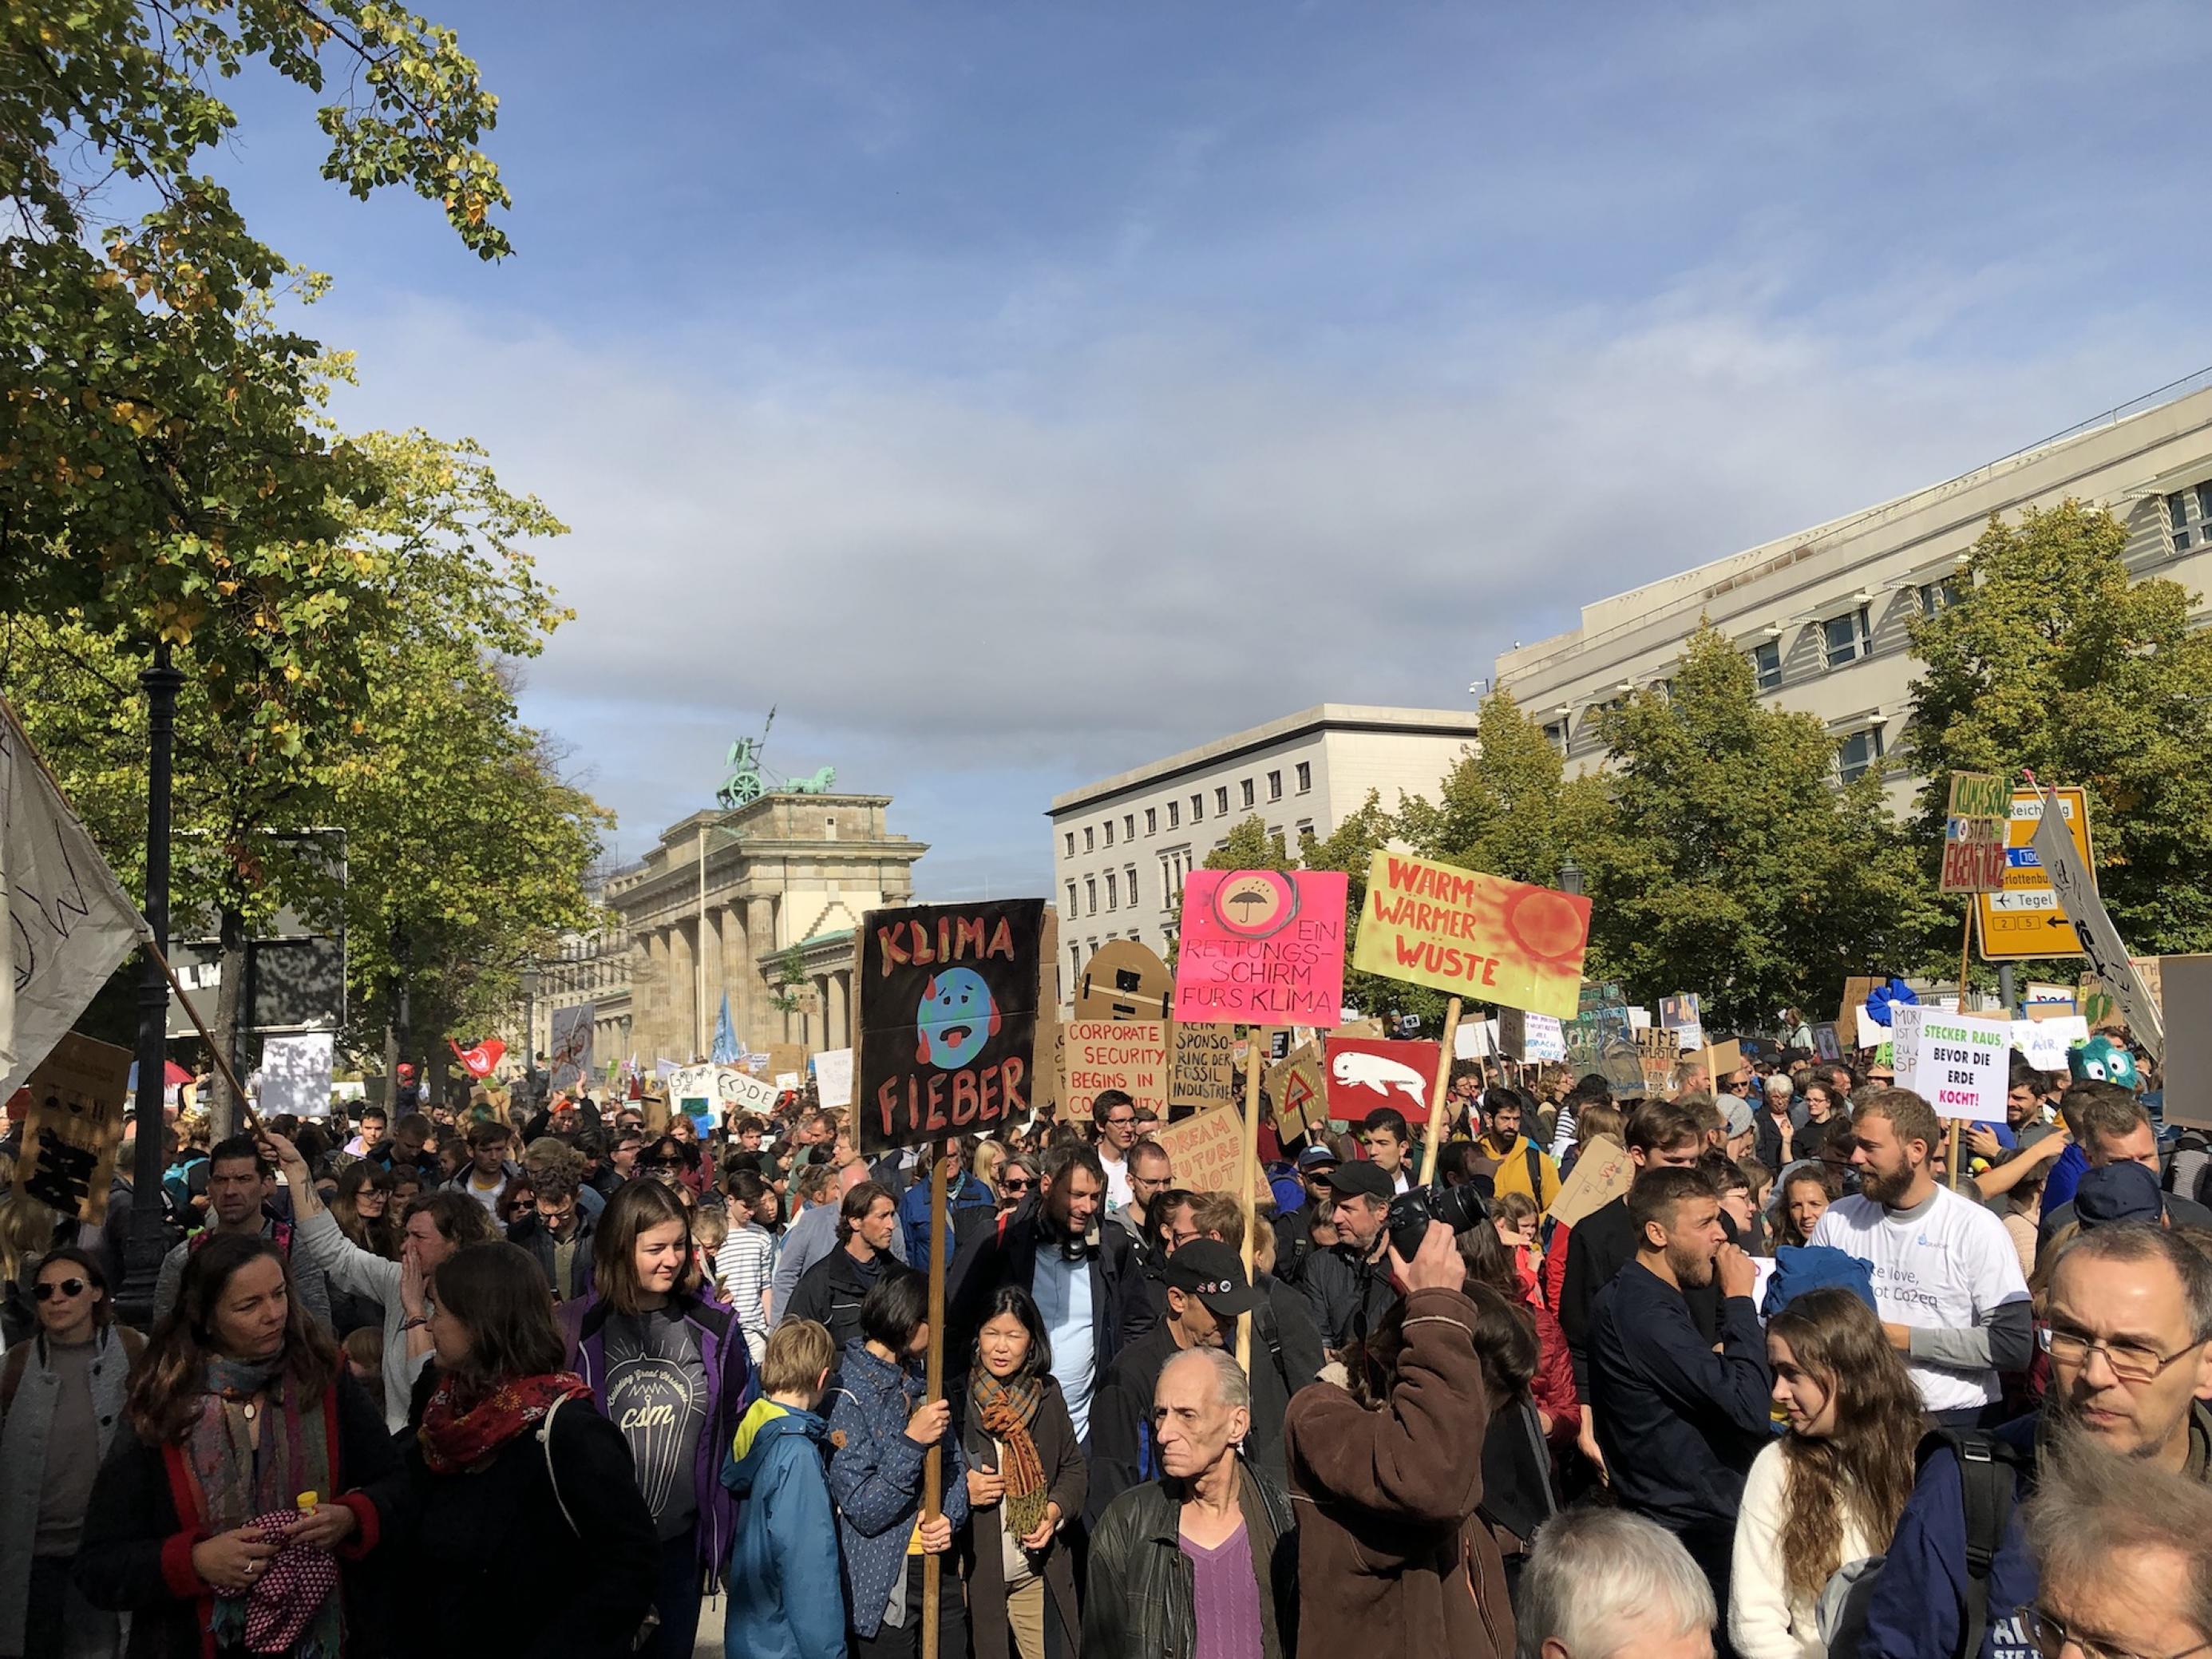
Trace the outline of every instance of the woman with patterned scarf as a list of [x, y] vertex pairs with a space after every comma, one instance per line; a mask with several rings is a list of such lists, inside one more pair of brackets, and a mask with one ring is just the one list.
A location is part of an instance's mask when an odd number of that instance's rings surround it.
[[380, 1647], [371, 1607], [347, 1594], [350, 1575], [341, 1566], [365, 1555], [392, 1524], [397, 1465], [380, 1410], [345, 1372], [330, 1340], [291, 1296], [291, 1273], [280, 1248], [260, 1235], [216, 1235], [187, 1261], [175, 1306], [154, 1331], [125, 1401], [125, 1429], [94, 1483], [75, 1571], [78, 1588], [94, 1605], [133, 1613], [132, 1659], [227, 1659], [249, 1654], [326, 1659]]
[[409, 1419], [414, 1431], [405, 1456], [408, 1498], [402, 1513], [412, 1556], [401, 1567], [414, 1615], [404, 1648], [412, 1659], [504, 1659], [507, 1656], [603, 1659], [629, 1655], [652, 1606], [658, 1559], [653, 1525], [635, 1484], [624, 1438], [596, 1409], [583, 1380], [566, 1369], [548, 1282], [535, 1257], [521, 1246], [497, 1241], [464, 1247], [435, 1268], [430, 1325], [435, 1361], [417, 1381]]
[[968, 1580], [974, 1659], [1045, 1659], [1047, 1601], [1058, 1625], [1054, 1659], [1075, 1659], [1081, 1626], [1068, 1544], [1059, 1534], [1063, 1522], [1081, 1515], [1088, 1488], [1087, 1468], [1058, 1383], [1051, 1374], [1049, 1340], [1036, 1303], [1020, 1285], [1000, 1288], [977, 1337], [963, 1432], [970, 1465], [967, 1477], [972, 1518], [961, 1562]]

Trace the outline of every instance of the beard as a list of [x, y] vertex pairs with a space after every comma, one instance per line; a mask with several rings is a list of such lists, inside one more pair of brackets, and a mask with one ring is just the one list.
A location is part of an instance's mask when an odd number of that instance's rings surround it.
[[1711, 1283], [1715, 1273], [1714, 1256], [1701, 1247], [1686, 1250], [1669, 1246], [1667, 1255], [1669, 1265], [1680, 1285], [1684, 1289], [1702, 1287]]
[[1912, 1183], [1914, 1171], [1908, 1166], [1891, 1175], [1881, 1176], [1869, 1170], [1862, 1173], [1859, 1190], [1861, 1195], [1886, 1206], [1893, 1206], [1905, 1196]]

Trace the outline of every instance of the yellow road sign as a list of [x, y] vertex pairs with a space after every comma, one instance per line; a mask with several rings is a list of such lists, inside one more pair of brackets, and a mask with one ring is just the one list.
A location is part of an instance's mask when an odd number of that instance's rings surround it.
[[[1977, 897], [1981, 954], [1986, 962], [2084, 955], [2075, 927], [2067, 917], [2038, 860], [2032, 842], [2042, 810], [2041, 798], [2033, 787], [2013, 791], [2007, 836], [2007, 864], [2002, 890]], [[2075, 848], [2087, 868], [2094, 872], [2084, 792], [2077, 787], [2060, 787], [2056, 791]]]

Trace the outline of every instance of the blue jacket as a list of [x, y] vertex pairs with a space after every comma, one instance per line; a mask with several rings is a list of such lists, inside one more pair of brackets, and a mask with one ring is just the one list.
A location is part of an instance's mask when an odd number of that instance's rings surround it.
[[[1960, 1637], [1967, 1573], [1964, 1491], [1957, 1458], [1948, 1447], [1929, 1453], [1893, 1537], [1868, 1607], [1861, 1659], [1951, 1659]], [[1978, 1659], [2037, 1659], [2037, 1644], [2021, 1629], [2014, 1611], [2034, 1601], [2039, 1583], [2026, 1543], [2021, 1510], [2015, 1508], [2006, 1527], [1989, 1580], [1988, 1629]], [[2039, 1418], [2031, 1415], [1999, 1426], [1991, 1434], [2018, 1449], [2033, 1451]]]
[[[928, 1272], [927, 1240], [931, 1193], [927, 1179], [917, 1181], [898, 1200], [898, 1212], [904, 1243], [904, 1261], [917, 1271]], [[956, 1212], [981, 1207], [995, 1214], [996, 1201], [988, 1186], [964, 1171], [947, 1188], [946, 1230], [942, 1245], [948, 1271], [954, 1254], [958, 1230]]]
[[735, 1537], [726, 1576], [727, 1598], [724, 1644], [726, 1659], [845, 1659], [846, 1638], [836, 1525], [823, 1464], [830, 1430], [820, 1416], [763, 1401], [756, 1401], [738, 1426], [720, 1478], [738, 1502]]
[[[718, 1480], [720, 1465], [739, 1422], [757, 1394], [748, 1347], [734, 1315], [726, 1306], [694, 1295], [683, 1300], [684, 1316], [699, 1351], [708, 1385], [707, 1414], [693, 1462], [693, 1488], [697, 1504], [696, 1540], [702, 1583], [711, 1587], [730, 1553], [735, 1503]], [[603, 1326], [612, 1308], [595, 1293], [586, 1300], [563, 1302], [555, 1311], [562, 1329], [568, 1364], [592, 1389], [595, 1407], [607, 1414], [607, 1375]]]
[[[926, 1449], [906, 1436], [906, 1425], [924, 1390], [921, 1376], [871, 1354], [861, 1341], [853, 1341], [844, 1350], [831, 1399], [830, 1431], [844, 1437], [831, 1455], [829, 1486], [838, 1507], [838, 1536], [843, 1557], [848, 1616], [852, 1631], [865, 1638], [878, 1634], [894, 1586], [904, 1583], [908, 1545], [921, 1511]], [[957, 1429], [944, 1435], [944, 1511], [957, 1534], [969, 1521], [965, 1456]]]
[[1765, 1338], [1748, 1296], [1722, 1302], [1720, 1353], [1699, 1334], [1682, 1292], [1632, 1259], [1597, 1297], [1592, 1323], [1589, 1357], [1597, 1434], [1613, 1486], [1624, 1505], [1675, 1531], [1734, 1526], [1747, 1474], [1758, 1452], [1771, 1441], [1771, 1379], [1765, 1357]]

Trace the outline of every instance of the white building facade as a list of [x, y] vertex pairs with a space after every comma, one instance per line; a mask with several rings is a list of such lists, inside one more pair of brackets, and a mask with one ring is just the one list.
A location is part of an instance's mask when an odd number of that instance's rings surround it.
[[2123, 410], [1960, 477], [1583, 607], [1578, 629], [1499, 656], [1495, 681], [1544, 726], [1574, 770], [1603, 760], [1599, 720], [1608, 707], [1634, 690], [1668, 684], [1686, 641], [1706, 617], [1747, 654], [1763, 694], [1776, 706], [1818, 714], [1841, 742], [1840, 771], [1846, 780], [1878, 767], [1899, 798], [1914, 787], [1897, 755], [1917, 665], [1908, 645], [1909, 619], [1951, 602], [1957, 568], [1994, 513], [2014, 522], [2023, 507], [2051, 507], [2070, 497], [2109, 508], [2129, 530], [2126, 561], [2136, 575], [2173, 578], [2194, 594], [2200, 622], [2212, 574], [2212, 388]]
[[1240, 823], [1256, 817], [1294, 853], [1304, 834], [1327, 838], [1376, 790], [1385, 809], [1396, 810], [1402, 794], [1435, 796], [1441, 780], [1474, 745], [1478, 719], [1473, 712], [1325, 704], [1202, 745], [1058, 796], [1051, 804], [1054, 902], [1060, 914], [1064, 993], [1071, 997], [1083, 963], [1109, 939], [1132, 939], [1164, 953], [1176, 934], [1183, 881]]

